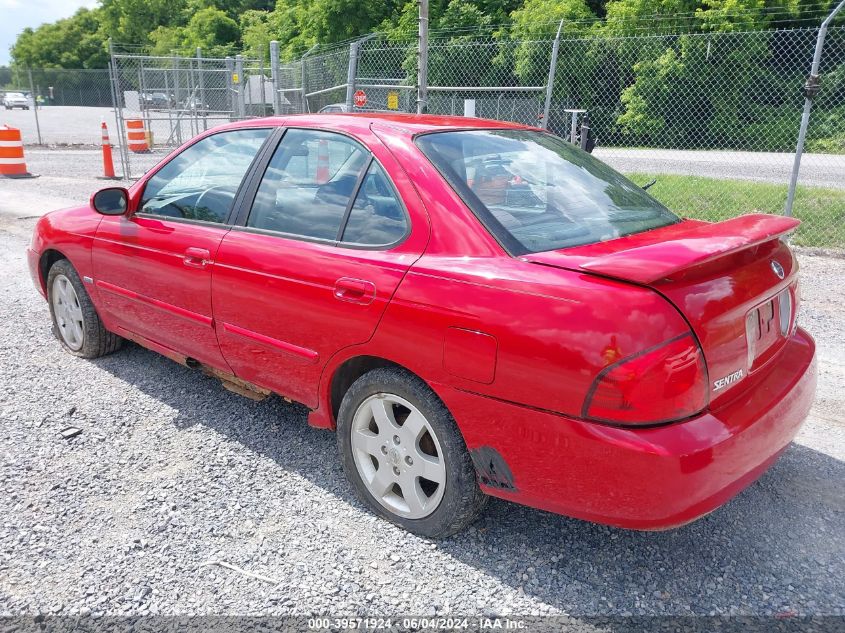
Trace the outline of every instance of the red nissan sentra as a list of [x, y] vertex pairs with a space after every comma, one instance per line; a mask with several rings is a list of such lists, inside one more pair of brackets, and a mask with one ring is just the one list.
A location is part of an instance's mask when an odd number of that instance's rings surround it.
[[206, 132], [176, 151], [129, 189], [104, 188], [86, 206], [49, 213], [38, 222], [28, 255], [34, 283], [48, 301], [58, 341], [72, 354], [89, 359], [115, 351], [126, 338], [221, 380], [229, 389], [258, 399], [275, 393], [308, 406], [314, 427], [336, 429], [342, 465], [359, 495], [374, 511], [412, 531], [437, 538], [460, 530], [479, 514], [488, 495], [583, 519], [635, 529], [664, 529], [685, 524], [719, 507], [762, 474], [788, 445], [811, 408], [816, 380], [813, 339], [796, 324], [799, 297], [796, 260], [782, 237], [799, 223], [791, 218], [751, 214], [715, 224], [681, 219], [605, 164], [541, 129], [461, 117], [378, 115], [312, 115], [242, 121]]

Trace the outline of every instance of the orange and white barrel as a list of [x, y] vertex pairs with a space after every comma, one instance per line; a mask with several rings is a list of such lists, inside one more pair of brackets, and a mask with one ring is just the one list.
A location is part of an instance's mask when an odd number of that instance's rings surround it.
[[23, 144], [20, 130], [6, 125], [0, 125], [0, 177], [18, 178], [31, 176], [27, 169], [24, 156]]
[[330, 178], [328, 144], [327, 140], [322, 139], [318, 143], [317, 163], [315, 173], [315, 181], [319, 184], [324, 184], [328, 182]]
[[149, 146], [145, 132], [143, 119], [128, 119], [126, 122], [126, 129], [127, 133], [129, 150], [136, 153], [144, 153], [149, 152]]

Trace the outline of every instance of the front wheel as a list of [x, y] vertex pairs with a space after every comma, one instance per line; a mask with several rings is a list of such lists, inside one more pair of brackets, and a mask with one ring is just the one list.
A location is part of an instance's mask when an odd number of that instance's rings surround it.
[[344, 396], [338, 417], [338, 444], [345, 472], [361, 498], [377, 513], [410, 531], [428, 537], [445, 537], [461, 530], [478, 517], [488, 498], [479, 489], [473, 464], [457, 425], [443, 403], [422, 380], [402, 369], [381, 368], [367, 373], [356, 381]]
[[68, 260], [63, 259], [56, 262], [49, 270], [47, 284], [49, 305], [53, 324], [53, 332], [65, 349], [73, 355], [85, 358], [96, 358], [117, 350], [121, 345], [123, 339], [105, 329], [93, 304], [76, 271]]

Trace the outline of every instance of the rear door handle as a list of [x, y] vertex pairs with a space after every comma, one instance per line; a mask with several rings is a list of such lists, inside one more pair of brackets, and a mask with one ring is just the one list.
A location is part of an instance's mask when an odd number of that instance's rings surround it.
[[192, 247], [186, 249], [183, 259], [183, 262], [185, 266], [196, 268], [205, 268], [207, 264], [212, 263], [210, 253], [207, 249]]
[[376, 292], [376, 285], [369, 281], [344, 277], [337, 280], [335, 285], [334, 296], [340, 300], [365, 305], [372, 303], [375, 298]]

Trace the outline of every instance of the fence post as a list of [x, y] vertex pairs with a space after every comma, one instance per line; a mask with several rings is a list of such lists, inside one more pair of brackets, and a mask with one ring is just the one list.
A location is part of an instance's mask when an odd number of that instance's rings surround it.
[[353, 102], [356, 85], [358, 62], [362, 43], [363, 44], [378, 35], [374, 33], [350, 43], [346, 93], [346, 107], [348, 112], [353, 112]]
[[[171, 62], [174, 73], [173, 82], [173, 103], [168, 109], [176, 111], [176, 117], [175, 122], [176, 126], [177, 140], [178, 144], [182, 145], [182, 118], [181, 111], [182, 94], [181, 89], [182, 59], [177, 57], [172, 57]], [[167, 94], [168, 103], [170, 103], [171, 95]]]
[[347, 75], [346, 96], [345, 100], [347, 112], [353, 112], [353, 98], [355, 90], [355, 79], [357, 72], [358, 49], [359, 45], [357, 40], [350, 43], [349, 50], [348, 71]]
[[237, 84], [237, 94], [238, 114], [239, 118], [243, 118], [245, 116], [244, 93], [243, 61], [242, 55], [235, 55], [235, 71], [238, 79]]
[[199, 98], [199, 105], [200, 107], [206, 115], [201, 117], [203, 122], [203, 129], [207, 131], [207, 116], [210, 110], [210, 105], [206, 101], [204, 75], [202, 57], [202, 51], [201, 47], [196, 47], [197, 69], [197, 74]]
[[266, 81], [265, 70], [263, 54], [259, 61], [259, 67], [261, 84], [260, 88], [261, 110], [261, 117], [267, 116], [266, 101], [266, 94], [265, 87]]
[[837, 13], [845, 7], [845, 0], [842, 0], [822, 23], [818, 34], [810, 73], [804, 88], [805, 99], [793, 166], [784, 213], [787, 216], [792, 216], [795, 193], [806, 136], [813, 100], [818, 93], [820, 86], [819, 68], [826, 35], [828, 27]]
[[34, 112], [38, 141], [38, 145], [43, 145], [42, 140], [38, 115], [38, 105], [37, 96], [35, 92], [32, 73], [31, 69], [27, 69], [30, 87], [30, 91], [32, 96], [33, 104], [33, 112]]
[[301, 112], [304, 113], [310, 112], [307, 99], [306, 76], [305, 57], [307, 56], [307, 52], [300, 60], [301, 80]]
[[279, 41], [273, 40], [269, 43], [270, 51], [271, 79], [273, 87], [273, 112], [278, 117], [281, 113], [281, 106], [280, 93], [281, 87], [279, 63]]
[[234, 71], [234, 60], [228, 56], [225, 58], [225, 62], [227, 73], [227, 84], [228, 103], [231, 113], [231, 118], [236, 118], [236, 101], [234, 93], [233, 78], [232, 78]]
[[[127, 180], [131, 178], [126, 138], [123, 124], [122, 107], [120, 97], [120, 83], [117, 63], [114, 54], [112, 38], [108, 38], [108, 43], [109, 55], [110, 59], [109, 64], [109, 71], [114, 115], [117, 135], [120, 140], [119, 153], [123, 178]], [[139, 91], [139, 100], [143, 97]]]
[[548, 122], [550, 114], [550, 110], [556, 70], [559, 48], [560, 36], [564, 20], [561, 20], [559, 24], [552, 48], [546, 90], [545, 100], [543, 114], [543, 119], [541, 125], [542, 129], [548, 129]]
[[428, 38], [429, 16], [429, 4], [428, 0], [419, 0], [418, 51], [417, 78], [417, 113], [420, 114], [427, 112], [427, 93], [428, 81], [427, 77], [428, 65]]
[[307, 98], [306, 73], [305, 59], [316, 50], [318, 49], [319, 45], [315, 44], [300, 58], [301, 74], [301, 85], [302, 107], [302, 112], [305, 113], [310, 112], [310, 109]]

